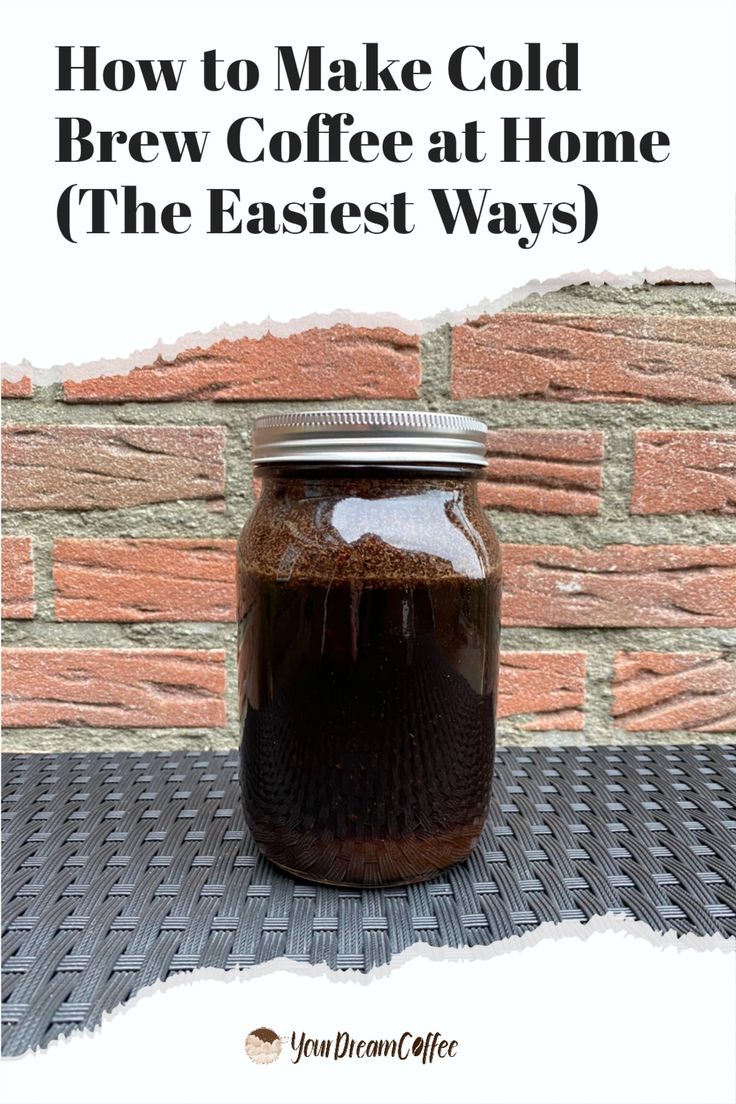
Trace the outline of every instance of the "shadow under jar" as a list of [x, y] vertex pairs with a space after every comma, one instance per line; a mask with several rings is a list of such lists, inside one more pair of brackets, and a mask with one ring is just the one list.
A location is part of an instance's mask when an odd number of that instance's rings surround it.
[[500, 558], [498, 544], [477, 498], [477, 478], [484, 468], [486, 425], [459, 415], [375, 410], [298, 413], [260, 417], [254, 424], [253, 455], [263, 491], [238, 543], [239, 626], [238, 667], [241, 713], [241, 783], [245, 815], [254, 837], [271, 861], [302, 879], [361, 887], [419, 881], [466, 857], [479, 836], [487, 813], [493, 766], [498, 665]]

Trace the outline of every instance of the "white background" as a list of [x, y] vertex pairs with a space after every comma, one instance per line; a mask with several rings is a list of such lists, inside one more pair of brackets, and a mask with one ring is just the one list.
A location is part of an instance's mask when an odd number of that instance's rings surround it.
[[[54, 1044], [45, 1052], [3, 1062], [6, 1100], [15, 1104], [239, 1104], [244, 1101], [331, 1104], [354, 1102], [545, 1104], [732, 1104], [736, 1091], [733, 1044], [736, 1029], [736, 958], [734, 942], [686, 940], [693, 945], [676, 947], [676, 937], [656, 937], [643, 924], [611, 919], [570, 925], [526, 938], [471, 952], [414, 950], [401, 964], [368, 977], [285, 964], [239, 972], [209, 971], [149, 993], [112, 1017], [94, 1037], [77, 1035]], [[347, 1029], [355, 1038], [395, 1037], [408, 1030], [419, 1036], [433, 1030], [459, 1042], [457, 1057], [422, 1066], [414, 1060], [352, 1059], [291, 1062], [290, 1034], [303, 1031], [319, 1039]], [[264, 1025], [286, 1038], [281, 1057], [273, 1064], [256, 1067], [243, 1050], [247, 1033]]]
[[[317, 311], [387, 311], [415, 320], [497, 297], [528, 283], [586, 270], [624, 274], [668, 267], [712, 271], [720, 278], [733, 279], [734, 157], [733, 4], [712, 0], [642, 0], [471, 2], [460, 0], [246, 2], [25, 0], [7, 5], [2, 70], [7, 102], [4, 125], [4, 327], [0, 358], [13, 365], [25, 358], [38, 368], [127, 356], [190, 332], [271, 318], [285, 322]], [[433, 128], [458, 128], [468, 119], [480, 119], [494, 142], [504, 115], [542, 115], [551, 129], [665, 130], [671, 138], [671, 157], [663, 164], [500, 164], [491, 156], [481, 165], [429, 165], [422, 141]], [[406, 190], [415, 201], [418, 229], [409, 236], [206, 236], [204, 214], [207, 187], [240, 187], [245, 198], [278, 202], [308, 198], [314, 185], [323, 185], [331, 198], [368, 201]], [[240, 165], [228, 156], [224, 142], [228, 125], [240, 115], [262, 115], [269, 129], [302, 129], [312, 111], [352, 111], [359, 125], [377, 130], [408, 129], [415, 135], [416, 153], [408, 165]], [[428, 187], [489, 187], [495, 200], [575, 200], [580, 181], [592, 187], [600, 204], [599, 227], [583, 246], [573, 236], [545, 236], [531, 251], [521, 250], [513, 237], [445, 235], [434, 211]], [[274, 93], [275, 44], [324, 44], [328, 56], [359, 58], [364, 40], [378, 41], [386, 57], [425, 58], [433, 64], [433, 86], [424, 93]], [[199, 219], [183, 237], [87, 236], [74, 246], [63, 240], [54, 223], [58, 194], [73, 182], [94, 187], [138, 183], [141, 198], [189, 201]], [[98, 129], [207, 129], [212, 132], [202, 165], [134, 164], [122, 152], [119, 164], [55, 164], [58, 115], [83, 115]], [[580, 43], [580, 92], [462, 92], [452, 88], [445, 71], [451, 49], [466, 43], [485, 45], [487, 58], [524, 57], [525, 41], [541, 41], [550, 60], [566, 40]], [[100, 62], [118, 57], [187, 58], [179, 92], [56, 93], [56, 45], [99, 44]], [[253, 93], [203, 91], [200, 54], [214, 47], [223, 58], [252, 57], [261, 63], [261, 83]]]

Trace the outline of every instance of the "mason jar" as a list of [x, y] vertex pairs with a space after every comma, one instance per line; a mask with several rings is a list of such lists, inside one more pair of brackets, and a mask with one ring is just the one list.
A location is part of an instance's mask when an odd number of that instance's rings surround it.
[[239, 629], [238, 669], [241, 710], [241, 784], [245, 817], [255, 839], [271, 861], [301, 879], [348, 886], [403, 884], [423, 879], [466, 857], [479, 836], [487, 813], [493, 767], [498, 670], [500, 549], [477, 496], [477, 480], [484, 470], [486, 425], [458, 414], [364, 410], [287, 413], [257, 418], [253, 431], [253, 460], [262, 491], [238, 543]]

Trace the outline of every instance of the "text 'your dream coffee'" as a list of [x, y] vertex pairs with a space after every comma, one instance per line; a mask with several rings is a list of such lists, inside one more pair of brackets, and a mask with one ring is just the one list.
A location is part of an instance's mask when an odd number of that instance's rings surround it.
[[244, 807], [249, 826], [269, 859], [297, 876], [330, 883], [354, 885], [400, 884], [425, 878], [465, 857], [481, 833], [489, 802], [494, 750], [498, 660], [500, 562], [499, 547], [477, 498], [477, 478], [484, 468], [486, 425], [460, 415], [372, 410], [293, 413], [258, 418], [253, 429], [253, 456], [263, 490], [238, 544], [239, 614], [239, 681], [242, 725], [241, 772]]

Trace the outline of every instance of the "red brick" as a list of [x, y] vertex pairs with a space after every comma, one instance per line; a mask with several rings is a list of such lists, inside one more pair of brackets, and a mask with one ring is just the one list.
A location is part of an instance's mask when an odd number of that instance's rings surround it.
[[26, 375], [17, 380], [11, 380], [3, 378], [1, 382], [0, 395], [3, 399], [18, 398], [28, 398], [32, 397], [33, 391], [33, 385], [30, 377]]
[[3, 655], [4, 689], [4, 721], [7, 727], [50, 727], [67, 725], [141, 727], [220, 727], [225, 725], [225, 654], [220, 651], [91, 649], [79, 650], [6, 648]]
[[481, 504], [497, 509], [573, 515], [593, 515], [599, 513], [602, 476], [603, 434], [599, 432], [531, 429], [500, 429], [488, 434], [488, 464], [485, 481], [478, 486]]
[[517, 716], [529, 716], [520, 727], [529, 731], [561, 730], [570, 731], [580, 730], [584, 727], [585, 671], [585, 653], [505, 652], [501, 654], [499, 688], [498, 711], [499, 719]]
[[503, 548], [504, 579], [503, 620], [507, 626], [567, 627], [572, 626], [613, 627], [736, 627], [736, 545], [696, 546], [649, 546], [615, 545], [599, 549], [510, 544]]
[[703, 732], [736, 732], [736, 662], [717, 652], [685, 653], [642, 653], [618, 653], [615, 663], [612, 712], [618, 726], [630, 731], [652, 731], [687, 730]]
[[736, 432], [699, 432], [643, 431], [636, 434], [634, 476], [631, 514], [675, 514], [701, 511], [726, 515], [736, 513]]
[[25, 425], [3, 429], [3, 506], [12, 509], [110, 509], [182, 500], [203, 500], [216, 509], [223, 507], [225, 431], [223, 427], [73, 426]]
[[53, 576], [56, 588], [55, 607], [57, 620], [146, 622], [159, 621], [231, 621], [235, 615], [235, 542], [226, 540], [187, 540], [153, 539], [141, 540], [63, 539], [55, 541], [53, 556]]
[[380, 398], [417, 398], [420, 379], [419, 337], [390, 327], [364, 328], [340, 324], [329, 328], [315, 328], [283, 338], [269, 334], [257, 339], [222, 340], [204, 349], [197, 347], [181, 352], [169, 364], [159, 357], [154, 363], [131, 370], [127, 375], [107, 376], [64, 384], [65, 398], [70, 401], [141, 401], [197, 399], [218, 400]]
[[35, 614], [34, 589], [34, 571], [32, 541], [29, 537], [10, 536], [2, 538], [2, 617], [8, 619], [24, 619], [33, 618]]
[[510, 397], [574, 402], [601, 401], [681, 400], [703, 403], [732, 403], [736, 398], [733, 378], [736, 371], [736, 319], [713, 317], [568, 316], [551, 314], [502, 313], [456, 326], [452, 338], [453, 397], [457, 399], [477, 397]]

